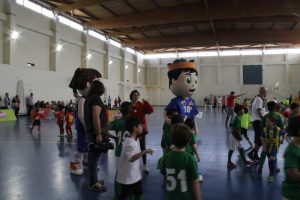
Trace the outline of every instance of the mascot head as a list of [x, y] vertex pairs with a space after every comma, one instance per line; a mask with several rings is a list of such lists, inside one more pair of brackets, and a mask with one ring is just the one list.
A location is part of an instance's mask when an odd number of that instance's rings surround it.
[[173, 63], [169, 63], [168, 65], [168, 69], [169, 87], [171, 91], [175, 96], [179, 96], [185, 98], [189, 97], [193, 95], [197, 87], [197, 81], [198, 73], [196, 70], [196, 66], [193, 60], [187, 62], [185, 59], [176, 59]]
[[102, 76], [100, 72], [94, 69], [90, 68], [77, 68], [69, 85], [69, 87], [73, 89], [74, 96], [77, 97], [79, 96], [78, 91], [81, 95], [86, 96], [91, 85], [94, 79], [100, 79]]

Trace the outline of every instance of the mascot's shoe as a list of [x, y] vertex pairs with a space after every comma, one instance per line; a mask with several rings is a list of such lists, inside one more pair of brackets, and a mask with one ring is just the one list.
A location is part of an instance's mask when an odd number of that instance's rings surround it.
[[71, 174], [78, 176], [84, 175], [83, 174], [83, 169], [80, 165], [79, 162], [71, 162], [70, 165], [70, 170]]

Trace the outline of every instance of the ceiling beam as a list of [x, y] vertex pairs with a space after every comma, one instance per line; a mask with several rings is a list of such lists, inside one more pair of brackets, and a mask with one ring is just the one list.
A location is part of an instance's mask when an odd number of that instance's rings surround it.
[[57, 10], [60, 12], [66, 12], [78, 9], [83, 8], [94, 5], [103, 3], [108, 2], [113, 0], [79, 0], [74, 3], [70, 4], [64, 4], [57, 7]]
[[141, 47], [159, 47], [172, 46], [174, 47], [183, 45], [188, 46], [196, 45], [203, 46], [209, 45], [211, 46], [216, 45], [216, 40], [220, 46], [225, 45], [247, 44], [251, 44], [276, 43], [300, 43], [300, 30], [218, 30], [218, 34], [216, 35], [206, 32], [200, 33], [196, 33], [182, 34], [165, 37], [152, 38], [146, 39], [139, 39], [131, 41], [124, 41], [127, 45], [138, 48]]
[[98, 20], [88, 22], [87, 25], [93, 27], [93, 28], [106, 29], [137, 26], [142, 26], [163, 24], [168, 23], [207, 20], [211, 19], [215, 20], [220, 19], [227, 19], [251, 17], [273, 16], [282, 15], [290, 15], [296, 13], [300, 10], [300, 0], [263, 0], [265, 1], [257, 0], [243, 0], [219, 1], [215, 0], [213, 1], [209, 1], [209, 17], [206, 11], [206, 6], [202, 3], [194, 3], [152, 10], [141, 13], [135, 13], [119, 17], [114, 17]]
[[[120, 28], [118, 32], [111, 32], [110, 34], [115, 37], [116, 37], [124, 35], [129, 35], [133, 34], [146, 32], [150, 31], [161, 30], [180, 27], [187, 26], [192, 26], [198, 24], [210, 24], [210, 22], [208, 21], [194, 21], [192, 22], [187, 22], [169, 23], [161, 25], [154, 25], [138, 28], [131, 29], [127, 28]], [[292, 16], [281, 16], [279, 17], [251, 17], [239, 19], [239, 18], [236, 19], [214, 20], [214, 23], [232, 23], [230, 24], [237, 23], [252, 23], [253, 21], [258, 22], [273, 22], [275, 18], [277, 22], [294, 22], [292, 23], [300, 22], [300, 17]]]

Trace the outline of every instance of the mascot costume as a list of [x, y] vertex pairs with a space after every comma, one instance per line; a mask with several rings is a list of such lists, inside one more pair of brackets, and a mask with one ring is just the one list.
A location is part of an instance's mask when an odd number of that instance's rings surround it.
[[184, 59], [177, 59], [172, 63], [168, 63], [168, 68], [169, 88], [176, 97], [172, 99], [165, 109], [165, 118], [167, 123], [170, 124], [170, 119], [167, 119], [166, 112], [170, 110], [177, 110], [178, 112], [184, 119], [189, 118], [195, 119], [195, 117], [199, 112], [196, 106], [195, 100], [191, 96], [195, 93], [197, 86], [197, 81], [198, 73], [196, 69], [196, 66], [193, 60], [188, 62]]
[[84, 122], [84, 105], [85, 99], [88, 93], [90, 85], [92, 84], [93, 80], [98, 79], [102, 77], [101, 73], [94, 69], [90, 68], [77, 68], [69, 85], [69, 86], [73, 91], [74, 96], [77, 98], [75, 117], [75, 125], [77, 132], [77, 139], [78, 145], [77, 150], [74, 155], [74, 157], [70, 164], [70, 170], [71, 174], [75, 175], [79, 175], [79, 176], [83, 174], [83, 166], [87, 167], [87, 146], [85, 133]]

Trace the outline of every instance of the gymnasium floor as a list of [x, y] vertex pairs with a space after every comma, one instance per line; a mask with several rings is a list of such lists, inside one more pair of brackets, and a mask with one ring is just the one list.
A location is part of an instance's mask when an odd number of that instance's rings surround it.
[[[32, 135], [29, 132], [28, 128], [32, 123], [22, 116], [17, 122], [1, 123], [0, 126], [0, 200], [13, 200], [17, 199], [28, 200], [55, 200], [100, 199], [104, 200], [112, 198], [114, 191], [113, 186], [115, 171], [114, 152], [112, 151], [106, 155], [102, 155], [100, 166], [100, 175], [105, 181], [109, 191], [105, 193], [100, 193], [96, 191], [92, 191], [87, 188], [87, 175], [80, 177], [70, 175], [68, 166], [76, 146], [74, 142], [76, 139], [75, 137], [70, 141], [58, 138], [58, 128], [54, 119], [50, 120], [42, 121], [42, 130], [40, 135], [35, 129]], [[225, 115], [218, 111], [205, 110], [201, 109], [204, 113], [202, 119], [197, 119], [197, 124], [201, 133], [197, 137], [198, 149], [201, 157], [200, 170], [203, 175], [204, 179], [202, 186], [203, 199], [208, 200], [228, 200], [241, 199], [245, 200], [262, 199], [269, 199], [276, 200], [281, 198], [280, 191], [281, 183], [284, 177], [282, 169], [283, 165], [282, 153], [287, 144], [283, 145], [278, 156], [278, 165], [281, 169], [281, 173], [277, 175], [273, 183], [267, 183], [268, 170], [267, 161], [262, 175], [256, 174], [256, 167], [245, 168], [239, 163], [237, 152], [233, 155], [233, 160], [238, 162], [238, 168], [232, 171], [228, 171], [226, 167], [228, 146], [228, 139], [229, 133], [224, 125]], [[154, 156], [147, 158], [151, 172], [144, 180], [144, 200], [157, 200], [164, 199], [164, 190], [162, 182], [162, 177], [156, 169], [156, 162], [161, 155], [160, 143], [163, 119], [162, 115], [163, 111], [163, 107], [156, 107], [154, 113], [148, 117], [149, 134], [148, 135], [148, 146], [155, 150]], [[250, 146], [244, 141], [243, 145], [246, 149]], [[253, 132], [250, 130], [250, 138], [253, 139]]]

